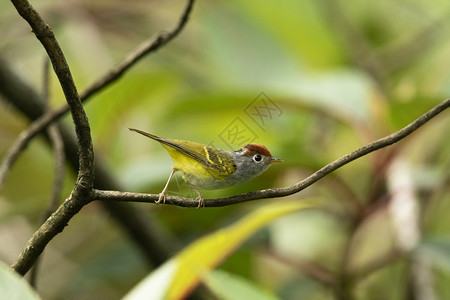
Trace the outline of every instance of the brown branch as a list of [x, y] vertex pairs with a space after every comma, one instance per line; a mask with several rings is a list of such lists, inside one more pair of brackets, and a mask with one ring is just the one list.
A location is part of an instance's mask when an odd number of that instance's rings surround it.
[[65, 160], [64, 145], [61, 134], [57, 126], [53, 126], [53, 123], [48, 129], [48, 134], [53, 144], [54, 150], [54, 162], [55, 160], [53, 186], [49, 203], [45, 214], [45, 218], [48, 218], [51, 214], [57, 208], [58, 202], [61, 197], [62, 190], [64, 181], [65, 165]]
[[[330, 173], [354, 160], [366, 155], [372, 152], [388, 146], [401, 140], [413, 132], [450, 106], [450, 98], [437, 105], [408, 125], [397, 132], [375, 141], [356, 150], [330, 163], [303, 180], [291, 186], [283, 188], [275, 188], [256, 191], [228, 197], [212, 199], [205, 199], [205, 207], [217, 207], [226, 206], [238, 203], [266, 198], [273, 198], [291, 195], [299, 192], [308, 187]], [[149, 194], [98, 190], [94, 189], [94, 200], [113, 201], [142, 202], [153, 202], [158, 200], [159, 194]], [[166, 204], [175, 205], [185, 207], [198, 207], [198, 199], [187, 198], [176, 196], [166, 196]]]
[[[53, 148], [55, 165], [54, 168], [54, 175], [53, 186], [49, 202], [45, 212], [43, 222], [49, 217], [53, 211], [55, 211], [58, 205], [58, 201], [61, 197], [62, 190], [64, 181], [65, 165], [65, 160], [66, 160], [64, 147], [64, 143], [59, 129], [56, 123], [52, 123], [47, 129], [47, 133], [50, 139]], [[45, 61], [43, 77], [43, 97], [47, 110], [47, 111], [51, 111], [50, 104], [49, 105], [50, 99], [49, 91], [50, 89], [50, 82], [49, 63], [48, 58], [45, 58]]]
[[86, 204], [91, 202], [94, 179], [93, 169], [94, 161], [94, 155], [89, 123], [81, 102], [67, 62], [61, 49], [51, 29], [43, 20], [36, 10], [25, 0], [12, 0], [12, 2], [21, 16], [28, 22], [36, 36], [47, 52], [59, 81], [67, 102], [70, 108], [79, 146], [79, 168], [77, 181], [71, 194], [65, 202], [33, 235], [15, 263], [10, 267], [20, 274], [24, 274], [29, 270], [51, 239], [64, 229], [69, 220]]
[[168, 31], [164, 31], [144, 42], [140, 45], [121, 62], [113, 68], [106, 74], [100, 78], [81, 93], [81, 99], [83, 101], [102, 89], [119, 78], [138, 61], [148, 54], [154, 52], [171, 41], [174, 38], [181, 32], [187, 23], [194, 4], [194, 0], [188, 0], [187, 4], [176, 26], [172, 29]]
[[[87, 100], [92, 96], [120, 78], [121, 76], [145, 56], [156, 51], [176, 37], [183, 29], [187, 23], [195, 0], [188, 0], [187, 4], [176, 26], [172, 29], [168, 31], [164, 31], [142, 43], [121, 62], [114, 67], [83, 91], [80, 94], [81, 103]], [[66, 104], [58, 108], [48, 112], [39, 117], [33, 124], [32, 128], [23, 133], [20, 144], [14, 147], [21, 149], [25, 148], [29, 141], [38, 134], [50, 124], [62, 116], [69, 111], [69, 106]]]

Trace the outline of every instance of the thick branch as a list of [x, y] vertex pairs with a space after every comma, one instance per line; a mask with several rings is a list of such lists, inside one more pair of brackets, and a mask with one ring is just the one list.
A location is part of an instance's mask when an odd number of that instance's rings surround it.
[[[450, 106], [450, 99], [447, 99], [434, 107], [414, 121], [402, 129], [390, 135], [375, 141], [352, 152], [330, 163], [303, 180], [289, 187], [268, 189], [246, 193], [229, 197], [213, 199], [205, 199], [205, 206], [210, 207], [220, 207], [248, 201], [266, 198], [273, 198], [286, 196], [297, 193], [308, 187], [330, 173], [354, 160], [380, 149], [386, 147], [399, 141], [415, 131], [427, 122]], [[158, 200], [159, 194], [147, 194], [126, 192], [110, 191], [94, 190], [94, 200], [113, 201], [142, 202], [153, 202]], [[185, 207], [198, 207], [198, 199], [185, 198], [177, 196], [166, 196], [166, 204], [175, 205]]]

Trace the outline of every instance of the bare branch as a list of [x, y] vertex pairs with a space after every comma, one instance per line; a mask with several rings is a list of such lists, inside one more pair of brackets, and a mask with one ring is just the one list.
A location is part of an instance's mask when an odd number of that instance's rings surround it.
[[51, 214], [56, 209], [58, 204], [58, 200], [61, 198], [61, 194], [63, 186], [65, 169], [65, 160], [64, 145], [61, 134], [57, 126], [51, 125], [48, 129], [48, 134], [52, 142], [54, 149], [54, 162], [55, 160], [53, 187], [49, 203], [45, 215], [47, 219]]
[[[47, 131], [51, 141], [53, 147], [54, 155], [54, 177], [53, 181], [52, 190], [49, 201], [45, 210], [42, 216], [41, 222], [39, 225], [44, 223], [58, 207], [58, 202], [61, 197], [63, 186], [64, 181], [65, 165], [65, 160], [64, 145], [61, 134], [58, 128], [57, 124], [53, 123], [48, 127]], [[42, 257], [40, 257], [33, 266], [30, 277], [30, 285], [36, 288], [37, 284], [38, 272], [40, 264]]]
[[[55, 211], [58, 205], [58, 201], [61, 197], [62, 189], [64, 180], [65, 162], [64, 143], [62, 139], [61, 133], [56, 123], [52, 123], [47, 129], [47, 133], [50, 139], [53, 148], [55, 165], [54, 170], [54, 178], [49, 202], [43, 214], [41, 224], [50, 217], [53, 211]], [[51, 109], [49, 104], [50, 100], [49, 90], [50, 82], [50, 73], [49, 71], [50, 63], [47, 57], [45, 56], [43, 78], [43, 95], [44, 103], [48, 111]], [[40, 262], [42, 258], [41, 256], [33, 266], [30, 276], [30, 284], [34, 287], [36, 287]]]
[[[119, 78], [138, 61], [148, 54], [154, 52], [169, 42], [181, 32], [186, 25], [194, 3], [194, 0], [188, 0], [187, 4], [176, 26], [170, 30], [161, 32], [155, 36], [144, 42], [140, 45], [121, 62], [100, 78], [81, 93], [81, 99], [83, 101], [102, 89]], [[67, 108], [63, 111], [61, 107], [61, 114], [66, 113]]]
[[[233, 196], [229, 197], [212, 199], [205, 199], [205, 206], [210, 207], [217, 207], [226, 206], [238, 203], [266, 198], [273, 198], [291, 195], [299, 192], [308, 187], [330, 173], [354, 160], [380, 149], [386, 147], [399, 141], [415, 131], [420, 127], [450, 106], [450, 98], [437, 105], [408, 125], [397, 132], [375, 141], [356, 150], [330, 163], [303, 180], [291, 186], [283, 188], [275, 188], [256, 191]], [[159, 194], [149, 194], [125, 192], [94, 190], [94, 200], [113, 201], [142, 202], [153, 202], [158, 200]], [[185, 207], [198, 207], [198, 199], [187, 198], [176, 196], [166, 196], [166, 204], [168, 204]]]
[[[56, 123], [48, 125], [47, 132], [53, 147], [54, 153], [54, 162], [55, 160], [53, 186], [48, 206], [44, 215], [43, 221], [50, 217], [51, 213], [56, 210], [58, 204], [58, 200], [61, 198], [61, 194], [64, 180], [65, 164], [65, 155], [64, 144], [61, 133]], [[50, 97], [49, 93], [50, 89], [49, 62], [46, 56], [45, 61], [43, 77], [43, 97], [47, 110], [47, 111], [51, 111], [50, 103]]]

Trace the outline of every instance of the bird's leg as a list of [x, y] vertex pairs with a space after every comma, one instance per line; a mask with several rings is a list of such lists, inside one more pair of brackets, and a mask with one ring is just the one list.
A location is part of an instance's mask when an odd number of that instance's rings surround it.
[[162, 202], [165, 203], [165, 197], [166, 191], [170, 181], [172, 179], [174, 172], [175, 174], [176, 169], [172, 169], [172, 171], [165, 186], [163, 190], [159, 195], [159, 199], [156, 202], [156, 204], [158, 204]]
[[191, 184], [189, 182], [189, 184], [194, 191], [198, 194], [198, 198], [197, 198], [199, 202], [198, 205], [197, 209], [202, 208], [200, 207], [205, 207], [205, 203], [203, 197], [199, 191]]

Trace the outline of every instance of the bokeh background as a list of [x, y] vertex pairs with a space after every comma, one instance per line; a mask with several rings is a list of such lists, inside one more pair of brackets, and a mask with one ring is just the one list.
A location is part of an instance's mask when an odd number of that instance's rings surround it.
[[[172, 168], [170, 157], [158, 143], [127, 131], [127, 127], [139, 128], [164, 137], [191, 140], [229, 150], [242, 141], [251, 140], [266, 145], [275, 157], [283, 158], [285, 163], [275, 165], [259, 178], [239, 187], [203, 192], [205, 197], [220, 197], [266, 188], [287, 186], [299, 181], [326, 164], [363, 145], [398, 130], [450, 95], [450, 6], [448, 0], [366, 1], [335, 0], [305, 1], [197, 1], [184, 31], [171, 43], [143, 59], [119, 80], [84, 104], [91, 126], [96, 158], [109, 168], [109, 172], [127, 191], [160, 193]], [[225, 261], [219, 268], [255, 284], [282, 299], [331, 299], [344, 295], [359, 299], [450, 299], [450, 209], [449, 176], [450, 158], [449, 113], [444, 113], [396, 145], [367, 156], [340, 169], [291, 199], [314, 197], [326, 199], [325, 209], [306, 211], [280, 219], [254, 236]], [[37, 289], [44, 299], [119, 299], [152, 269], [127, 235], [98, 203], [91, 203], [82, 210], [46, 249], [38, 279]], [[32, 3], [52, 27], [69, 63], [79, 92], [104, 74], [144, 40], [175, 25], [185, 5], [185, 1], [48, 1]], [[43, 137], [32, 141], [11, 170], [0, 198], [0, 260], [12, 264], [40, 222], [52, 189], [54, 160], [52, 150]], [[255, 208], [280, 199], [271, 199], [218, 208], [196, 210], [161, 205], [128, 203], [145, 213], [175, 251], [204, 235], [232, 223]], [[10, 2], [0, 2], [0, 57], [25, 80], [41, 93], [45, 53], [23, 19], [18, 16]], [[0, 94], [0, 157], [31, 122]], [[65, 101], [55, 76], [50, 75], [50, 106], [59, 107]], [[196, 197], [179, 177], [170, 184], [169, 194]], [[76, 179], [72, 170], [67, 168], [61, 202], [70, 192]], [[63, 121], [71, 127], [71, 119], [67, 115]]]

